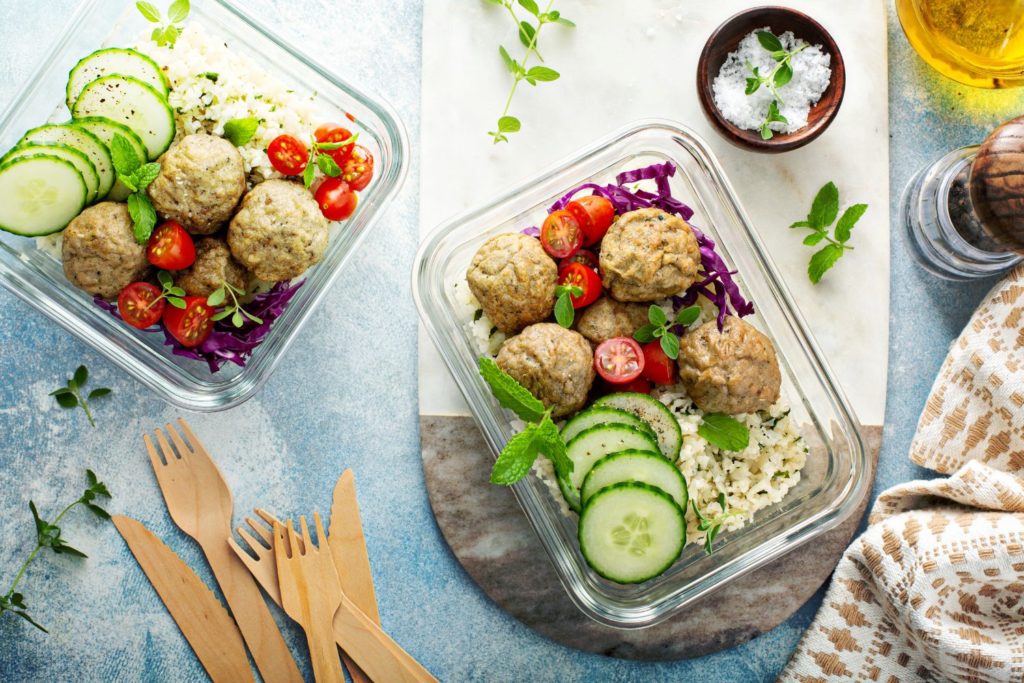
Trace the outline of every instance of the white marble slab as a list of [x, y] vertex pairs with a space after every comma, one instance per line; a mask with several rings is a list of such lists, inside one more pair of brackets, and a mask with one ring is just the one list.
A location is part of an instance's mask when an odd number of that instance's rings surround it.
[[[495, 146], [485, 132], [492, 130], [511, 83], [496, 50], [500, 42], [517, 56], [521, 49], [506, 11], [481, 0], [426, 0], [424, 13], [420, 231], [423, 236], [448, 217], [486, 201], [613, 130], [640, 118], [671, 118], [694, 128], [715, 151], [863, 424], [883, 424], [886, 392], [889, 294], [889, 172], [886, 11], [883, 1], [792, 0], [788, 4], [813, 16], [833, 34], [843, 54], [847, 72], [847, 94], [838, 117], [822, 137], [801, 150], [771, 157], [742, 151], [726, 142], [706, 123], [695, 93], [695, 65], [707, 36], [722, 21], [752, 3], [735, 0], [700, 2], [693, 0], [558, 0], [556, 7], [579, 25], [576, 29], [546, 26], [541, 41], [542, 55], [563, 77], [555, 83], [519, 87], [511, 110], [525, 126], [509, 143]], [[786, 226], [804, 216], [817, 189], [830, 179], [840, 187], [842, 205], [864, 202], [871, 206], [856, 228], [851, 244], [855, 247], [819, 285], [811, 286], [805, 273], [812, 250], [800, 244], [805, 231], [790, 231]], [[469, 414], [441, 359], [420, 328], [420, 413], [428, 415]]]

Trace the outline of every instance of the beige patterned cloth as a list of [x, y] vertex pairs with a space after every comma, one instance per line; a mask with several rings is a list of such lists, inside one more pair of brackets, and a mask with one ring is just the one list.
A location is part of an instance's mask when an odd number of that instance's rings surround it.
[[877, 681], [883, 683], [919, 681], [1024, 681], [1024, 266], [1019, 266], [992, 290], [952, 348], [934, 384], [909, 454], [914, 462], [950, 476], [946, 478], [902, 484], [881, 493], [870, 514], [868, 530], [850, 545], [836, 569], [822, 606], [779, 680], [787, 682]]

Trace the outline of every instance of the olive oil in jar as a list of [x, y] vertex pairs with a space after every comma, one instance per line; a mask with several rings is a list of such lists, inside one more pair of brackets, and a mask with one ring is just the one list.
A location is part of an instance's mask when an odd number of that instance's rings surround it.
[[922, 58], [939, 72], [957, 81], [974, 86], [990, 88], [1024, 86], [1024, 0], [896, 0], [897, 13], [908, 40]]

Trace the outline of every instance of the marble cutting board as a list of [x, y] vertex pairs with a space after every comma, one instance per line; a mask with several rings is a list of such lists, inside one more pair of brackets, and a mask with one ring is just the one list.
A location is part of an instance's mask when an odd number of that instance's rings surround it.
[[[420, 237], [448, 217], [482, 203], [595, 140], [637, 119], [659, 117], [683, 122], [705, 139], [718, 157], [862, 423], [873, 460], [879, 451], [886, 396], [889, 283], [889, 216], [886, 6], [881, 0], [840, 4], [827, 0], [795, 0], [788, 4], [813, 16], [834, 34], [847, 66], [847, 91], [839, 116], [827, 132], [805, 148], [780, 155], [759, 155], [733, 148], [706, 123], [695, 94], [695, 67], [706, 37], [722, 21], [753, 3], [731, 0], [704, 3], [693, 0], [559, 0], [555, 7], [578, 24], [576, 29], [546, 26], [540, 43], [546, 63], [563, 74], [556, 83], [519, 87], [511, 110], [524, 124], [509, 144], [494, 146], [486, 132], [493, 129], [511, 82], [496, 51], [499, 43], [518, 56], [516, 32], [505, 10], [480, 0], [426, 0], [424, 11]], [[527, 525], [507, 522], [507, 514], [522, 516], [510, 492], [476, 483], [471, 472], [488, 470], [491, 458], [447, 369], [421, 327], [419, 344], [421, 437], [428, 489], [438, 522], [453, 551], [484, 591], [518, 618], [551, 638], [572, 646], [630, 658], [669, 658], [697, 655], [737, 644], [780, 623], [799, 607], [827, 577], [857, 525], [849, 523], [831, 533], [798, 573], [781, 561], [723, 590], [734, 598], [734, 618], [708, 620], [717, 626], [679, 623], [631, 640], [556, 605], [558, 594], [507, 586], [507, 563], [543, 564], [560, 592], [543, 551]], [[818, 188], [831, 179], [840, 189], [842, 206], [863, 201], [871, 207], [855, 229], [854, 250], [817, 286], [810, 285], [805, 270], [811, 250], [801, 245], [802, 234], [785, 227], [804, 216]], [[773, 594], [754, 619], [744, 615], [751, 585], [773, 581]], [[492, 538], [487, 547], [506, 549], [479, 555], [481, 535]], [[677, 644], [682, 633], [690, 640], [685, 647]]]

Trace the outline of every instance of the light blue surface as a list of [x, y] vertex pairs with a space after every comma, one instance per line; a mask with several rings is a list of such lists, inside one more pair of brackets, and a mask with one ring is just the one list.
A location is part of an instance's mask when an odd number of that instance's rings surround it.
[[[334, 289], [259, 397], [225, 414], [187, 416], [218, 460], [234, 491], [236, 518], [258, 504], [288, 516], [328, 507], [332, 484], [345, 466], [355, 470], [384, 627], [442, 680], [771, 680], [778, 674], [813, 616], [821, 593], [779, 628], [733, 650], [687, 662], [648, 664], [619, 661], [572, 651], [541, 638], [499, 610], [471, 582], [449, 552], [432, 519], [420, 466], [416, 402], [416, 316], [409, 290], [409, 273], [416, 245], [421, 4], [415, 0], [348, 0], [344, 3], [265, 1], [251, 3], [316, 57], [394, 103], [410, 132], [414, 160], [405, 190]], [[5, 589], [30, 545], [32, 528], [26, 500], [33, 498], [45, 514], [79, 494], [83, 467], [93, 467], [115, 494], [109, 509], [141, 518], [212, 584], [195, 545], [170, 523], [141, 446], [141, 433], [180, 415], [44, 317], [5, 291], [0, 291], [0, 589]], [[889, 33], [892, 142], [893, 248], [889, 395], [884, 445], [875, 490], [927, 474], [905, 458], [917, 418], [945, 351], [991, 283], [945, 284], [911, 265], [896, 225], [895, 200], [915, 169], [953, 147], [978, 141], [997, 123], [1020, 112], [1023, 92], [982, 94], [932, 75], [910, 50], [891, 15]], [[34, 616], [52, 630], [48, 637], [12, 618], [0, 620], [0, 681], [204, 680], [202, 669], [113, 528], [77, 514], [66, 522], [65, 536], [91, 556], [86, 562], [43, 555], [21, 583]], [[73, 8], [70, 0], [4, 0], [0, 5], [0, 105], [7, 106]], [[47, 396], [81, 361], [91, 368], [96, 386], [112, 386], [115, 395], [95, 408], [99, 429], [90, 429], [80, 411], [61, 412]], [[305, 667], [305, 646], [298, 628], [285, 624], [288, 641]]]

